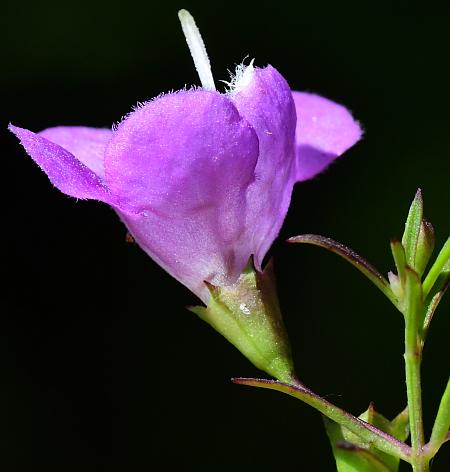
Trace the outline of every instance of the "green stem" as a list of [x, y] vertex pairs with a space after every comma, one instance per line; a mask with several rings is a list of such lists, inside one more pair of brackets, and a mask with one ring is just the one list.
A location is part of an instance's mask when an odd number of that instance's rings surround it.
[[429, 469], [427, 461], [423, 455], [424, 440], [422, 410], [420, 369], [421, 363], [421, 350], [416, 349], [416, 345], [409, 344], [405, 352], [406, 379], [407, 389], [407, 393], [410, 416], [411, 444], [412, 449], [411, 458], [411, 463], [415, 472], [427, 472]]
[[430, 441], [426, 447], [428, 457], [431, 458], [435, 455], [443, 443], [449, 440], [450, 416], [450, 377], [449, 379], [446, 388], [442, 397], [431, 435]]
[[386, 453], [402, 459], [407, 462], [411, 462], [410, 453], [410, 447], [390, 435], [370, 424], [354, 416], [342, 409], [332, 404], [302, 385], [291, 385], [271, 380], [247, 378], [236, 378], [232, 381], [238, 384], [270, 389], [285, 393], [294, 397], [313, 407], [327, 417], [343, 426], [353, 433], [382, 451]]
[[428, 458], [424, 455], [424, 438], [422, 408], [421, 377], [422, 341], [419, 336], [419, 326], [420, 312], [422, 303], [421, 298], [421, 285], [417, 275], [413, 270], [408, 267], [406, 269], [406, 303], [404, 308], [405, 322], [405, 352], [404, 356], [408, 405], [410, 416], [411, 446], [411, 464], [414, 472], [429, 472]]

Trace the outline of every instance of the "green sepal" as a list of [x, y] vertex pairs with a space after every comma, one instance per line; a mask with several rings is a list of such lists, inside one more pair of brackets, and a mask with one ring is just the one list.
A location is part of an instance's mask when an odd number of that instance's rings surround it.
[[419, 188], [410, 207], [402, 239], [402, 244], [405, 250], [406, 261], [409, 266], [416, 268], [416, 252], [419, 238], [419, 234], [423, 216], [423, 200], [421, 191]]
[[[328, 419], [324, 418], [326, 428], [332, 447], [337, 466], [338, 472], [351, 472], [355, 471], [372, 472], [397, 472], [400, 460], [398, 457], [383, 452], [374, 447], [370, 442], [362, 440], [359, 436], [354, 434], [344, 427]], [[403, 410], [394, 420], [390, 421], [375, 410], [372, 403], [367, 410], [358, 417], [364, 421], [387, 433], [402, 442], [406, 440], [409, 435], [409, 417], [407, 409]]]
[[421, 222], [417, 244], [415, 259], [415, 269], [419, 276], [422, 276], [429, 261], [433, 252], [435, 244], [435, 234], [433, 226], [430, 222], [423, 218]]
[[196, 306], [188, 308], [209, 324], [221, 334], [239, 350], [258, 368], [281, 381], [290, 382], [294, 380], [294, 369], [289, 341], [282, 318], [277, 297], [272, 265], [270, 261], [262, 273], [255, 270], [252, 260], [234, 285], [219, 287], [208, 284], [211, 296], [207, 307]]

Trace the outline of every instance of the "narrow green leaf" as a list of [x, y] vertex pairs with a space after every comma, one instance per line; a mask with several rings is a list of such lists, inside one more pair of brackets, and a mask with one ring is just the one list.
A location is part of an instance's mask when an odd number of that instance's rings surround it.
[[417, 244], [419, 237], [420, 228], [423, 216], [423, 200], [421, 190], [418, 189], [409, 210], [402, 239], [402, 244], [405, 250], [407, 264], [414, 268], [416, 267], [415, 263]]
[[442, 444], [447, 441], [450, 437], [450, 377], [441, 400], [437, 415], [434, 424], [429, 444], [427, 447], [432, 453], [431, 457], [433, 457]]
[[423, 338], [425, 338], [429, 329], [435, 311], [446, 291], [450, 285], [450, 259], [448, 265], [448, 268], [444, 268], [434, 285], [432, 290], [427, 297], [425, 314], [423, 326]]
[[450, 272], [450, 236], [446, 241], [440, 252], [437, 257], [433, 265], [430, 269], [423, 283], [423, 287], [424, 297], [427, 297], [436, 282], [440, 276], [442, 272]]
[[378, 272], [370, 263], [354, 251], [343, 244], [329, 238], [318, 235], [310, 234], [296, 236], [288, 239], [288, 242], [295, 243], [310, 244], [324, 248], [338, 255], [354, 266], [370, 280], [371, 280], [374, 285], [381, 290], [390, 301], [395, 305], [397, 305], [397, 299], [390, 287], [389, 283], [383, 275]]
[[354, 416], [329, 402], [302, 385], [291, 385], [279, 382], [262, 379], [246, 378], [236, 378], [231, 380], [237, 384], [250, 386], [274, 390], [287, 394], [296, 398], [311, 406], [330, 419], [338, 423], [363, 440], [380, 450], [388, 454], [393, 455], [409, 462], [410, 458], [410, 447], [387, 433], [364, 421]]

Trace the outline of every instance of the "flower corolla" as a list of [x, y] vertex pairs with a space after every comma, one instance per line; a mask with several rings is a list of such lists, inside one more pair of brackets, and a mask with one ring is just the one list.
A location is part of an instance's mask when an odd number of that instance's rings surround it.
[[11, 125], [10, 130], [17, 136], [28, 153], [60, 191], [72, 197], [97, 200], [113, 206], [135, 240], [150, 257], [207, 303], [210, 295], [205, 281], [216, 286], [226, 286], [235, 283], [252, 255], [256, 268], [260, 269], [264, 257], [279, 231], [287, 212], [295, 182], [313, 178], [361, 137], [361, 128], [344, 107], [317, 95], [293, 91], [278, 71], [271, 66], [258, 68], [251, 65], [240, 66], [226, 93], [216, 91], [206, 68], [204, 87], [168, 93], [138, 106], [113, 129], [101, 129], [85, 127], [53, 127], [37, 133]]

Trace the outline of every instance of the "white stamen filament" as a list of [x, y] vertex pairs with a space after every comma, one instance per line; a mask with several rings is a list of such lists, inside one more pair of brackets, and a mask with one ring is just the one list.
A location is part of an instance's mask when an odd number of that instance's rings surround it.
[[209, 90], [216, 90], [209, 59], [206, 50], [205, 46], [200, 33], [192, 16], [187, 10], [183, 9], [178, 12], [178, 16], [192, 57], [198, 74], [203, 88]]

